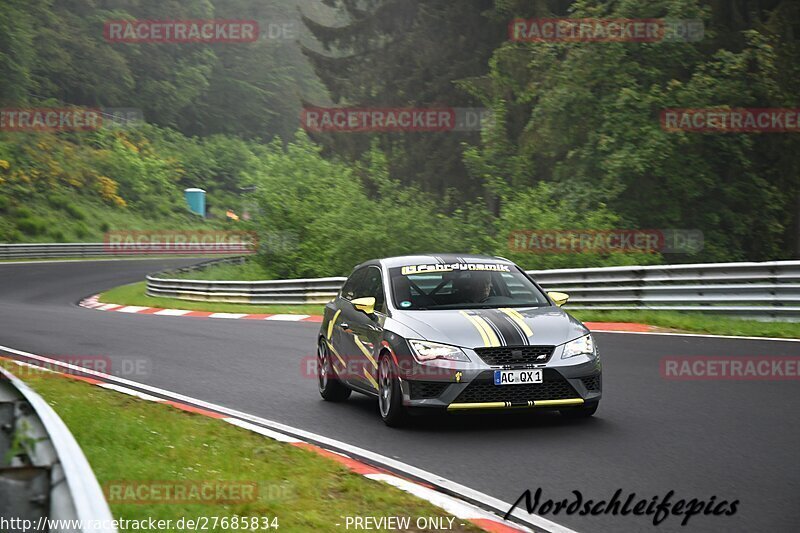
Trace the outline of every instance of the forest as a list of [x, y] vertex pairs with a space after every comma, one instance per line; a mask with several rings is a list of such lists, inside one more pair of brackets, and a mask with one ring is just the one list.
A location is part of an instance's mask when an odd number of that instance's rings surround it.
[[[139, 110], [143, 121], [88, 131], [26, 132], [0, 130], [0, 242], [99, 240], [109, 230], [213, 225], [256, 229], [267, 243], [275, 235], [290, 235], [291, 246], [261, 249], [258, 259], [276, 277], [342, 275], [363, 259], [422, 251], [460, 251], [503, 255], [529, 268], [661, 263], [789, 259], [800, 254], [800, 135], [796, 132], [753, 133], [670, 131], [659, 120], [665, 108], [797, 108], [800, 83], [800, 3], [790, 0], [425, 0], [4, 0], [0, 13], [0, 109], [73, 107]], [[509, 38], [511, 21], [536, 18], [701, 20], [702, 39], [652, 42], [541, 42]], [[590, 251], [534, 254], [512, 247], [514, 231], [608, 230], [685, 230], [703, 233], [703, 247], [688, 253]], [[478, 128], [447, 131], [318, 131], [303, 126], [304, 109], [326, 107], [368, 109], [483, 109], [492, 117]], [[263, 34], [253, 42], [115, 42], [104, 32], [109, 20], [256, 20]], [[207, 189], [211, 217], [204, 222], [188, 213], [181, 196], [187, 186]], [[225, 219], [227, 210], [249, 214], [236, 223]]]

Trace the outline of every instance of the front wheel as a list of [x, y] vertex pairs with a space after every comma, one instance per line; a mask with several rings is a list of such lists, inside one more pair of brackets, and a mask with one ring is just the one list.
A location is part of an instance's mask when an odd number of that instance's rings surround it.
[[402, 394], [398, 377], [397, 377], [389, 354], [385, 353], [380, 356], [378, 369], [379, 401], [379, 408], [381, 417], [386, 425], [390, 427], [399, 427], [403, 425], [407, 422], [408, 414], [402, 403]]
[[597, 410], [600, 402], [592, 402], [594, 403], [584, 405], [580, 407], [565, 409], [560, 410], [560, 413], [563, 417], [573, 419], [583, 418], [587, 418], [593, 416]]
[[351, 394], [351, 389], [348, 388], [340, 381], [333, 368], [330, 356], [330, 351], [324, 339], [320, 339], [318, 347], [317, 372], [318, 372], [318, 386], [320, 394], [325, 401], [338, 402], [348, 399]]

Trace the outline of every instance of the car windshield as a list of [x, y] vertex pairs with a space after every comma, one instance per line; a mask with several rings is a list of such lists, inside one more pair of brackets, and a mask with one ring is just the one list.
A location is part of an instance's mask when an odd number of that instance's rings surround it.
[[536, 307], [550, 304], [544, 294], [520, 271], [512, 265], [495, 264], [485, 265], [462, 265], [453, 266], [443, 265], [411, 265], [389, 269], [393, 299], [396, 309], [404, 310], [465, 309], [511, 307]]

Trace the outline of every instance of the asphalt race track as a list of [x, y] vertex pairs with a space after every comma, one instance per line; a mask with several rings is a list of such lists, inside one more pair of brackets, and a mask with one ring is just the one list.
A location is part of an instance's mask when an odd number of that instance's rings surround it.
[[304, 358], [313, 357], [318, 324], [172, 317], [103, 312], [77, 307], [77, 300], [114, 286], [143, 279], [145, 273], [194, 261], [188, 259], [0, 264], [0, 345], [48, 356], [104, 356], [148, 361], [146, 373], [125, 377], [335, 438], [393, 457], [512, 503], [526, 489], [543, 488], [544, 499], [572, 498], [572, 490], [580, 490], [584, 499], [609, 500], [617, 489], [648, 499], [675, 490], [674, 499], [740, 500], [738, 511], [733, 517], [696, 515], [682, 528], [681, 518], [670, 516], [656, 528], [647, 516], [544, 516], [581, 532], [657, 531], [796, 532], [800, 523], [800, 381], [672, 381], [661, 378], [658, 365], [663, 356], [719, 355], [800, 356], [800, 343], [630, 334], [596, 334], [604, 366], [604, 399], [595, 418], [574, 423], [553, 415], [499, 416], [423, 418], [411, 429], [395, 430], [385, 427], [376, 413], [377, 403], [356, 394], [345, 404], [325, 404], [317, 394], [315, 378], [304, 375]]

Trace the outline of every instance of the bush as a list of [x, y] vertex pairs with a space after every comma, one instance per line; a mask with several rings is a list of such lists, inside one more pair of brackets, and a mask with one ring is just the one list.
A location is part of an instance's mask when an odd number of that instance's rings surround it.
[[[369, 258], [440, 250], [444, 252], [478, 252], [486, 249], [481, 237], [487, 229], [480, 224], [480, 216], [470, 221], [465, 213], [454, 213], [450, 216], [436, 214], [439, 208], [433, 198], [416, 189], [402, 186], [388, 177], [385, 159], [375, 148], [361, 164], [351, 165], [323, 158], [318, 147], [301, 135], [284, 150], [282, 146], [273, 143], [263, 160], [264, 167], [254, 177], [258, 190], [256, 194], [263, 219], [269, 222], [260, 228], [260, 241], [265, 244], [280, 238], [280, 251], [264, 245], [259, 259], [265, 270], [276, 277], [311, 277], [349, 274], [353, 266]], [[368, 186], [363, 185], [362, 176], [369, 180]], [[368, 188], [377, 192], [374, 196], [368, 194]], [[366, 213], [369, 219], [360, 219]]]
[[12, 210], [12, 215], [19, 219], [29, 218], [33, 217], [33, 212], [29, 209], [25, 207], [17, 207]]
[[11, 222], [10, 220], [4, 218], [0, 218], [0, 242], [17, 242], [23, 237], [20, 233]]
[[158, 215], [158, 207], [157, 203], [150, 199], [148, 199], [140, 202], [136, 207], [137, 212], [145, 218], [153, 220], [157, 219]]
[[74, 229], [74, 233], [78, 239], [83, 239], [89, 236], [91, 233], [89, 229], [85, 224], [81, 222], [75, 225]]
[[63, 195], [57, 194], [49, 194], [46, 198], [49, 205], [56, 208], [60, 208], [68, 201]]
[[10, 243], [20, 243], [25, 240], [24, 235], [19, 231], [15, 229], [10, 231], [5, 234], [4, 240]]
[[63, 207], [64, 211], [69, 214], [73, 218], [79, 220], [86, 220], [87, 217], [84, 211], [79, 207], [74, 204], [70, 203], [66, 203]]
[[156, 210], [159, 217], [160, 219], [161, 217], [168, 218], [172, 213], [172, 212], [169, 205], [162, 204], [157, 206]]
[[10, 201], [7, 197], [3, 196], [0, 196], [0, 212], [4, 212], [8, 210], [10, 206]]
[[28, 218], [18, 218], [15, 222], [17, 228], [24, 234], [32, 236], [36, 236], [46, 234], [48, 227], [47, 223], [43, 218], [33, 216]]
[[503, 199], [500, 216], [496, 221], [497, 230], [493, 253], [507, 258], [527, 269], [569, 268], [592, 267], [632, 264], [651, 264], [661, 260], [658, 254], [622, 252], [607, 253], [588, 250], [577, 253], [533, 253], [521, 247], [513, 246], [509, 239], [511, 232], [531, 230], [552, 234], [561, 230], [610, 230], [621, 227], [619, 217], [604, 205], [598, 203], [581, 206], [572, 205], [550, 185], [546, 183], [541, 183], [534, 187], [519, 191]]
[[51, 194], [47, 196], [47, 201], [49, 205], [55, 208], [63, 210], [65, 212], [73, 218], [79, 220], [86, 220], [87, 217], [84, 211], [79, 207], [70, 201], [66, 196], [58, 194]]

